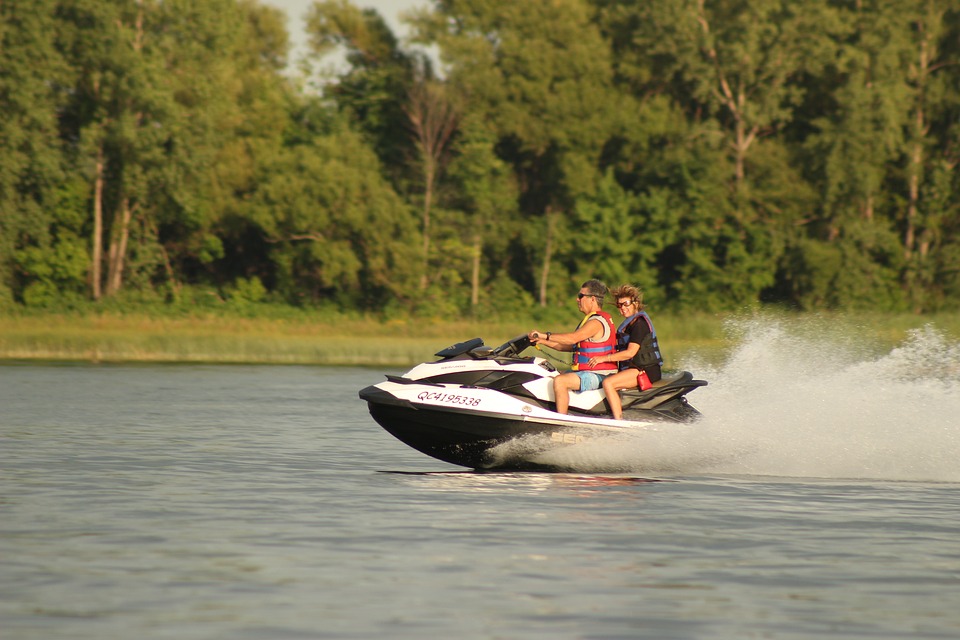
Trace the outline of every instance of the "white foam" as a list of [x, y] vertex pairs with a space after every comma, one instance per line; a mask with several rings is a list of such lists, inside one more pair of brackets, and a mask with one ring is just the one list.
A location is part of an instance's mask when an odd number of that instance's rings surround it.
[[753, 320], [735, 323], [731, 328], [737, 345], [719, 368], [691, 361], [676, 364], [710, 383], [688, 396], [705, 417], [694, 425], [667, 425], [627, 438], [592, 442], [543, 453], [538, 460], [585, 472], [610, 471], [655, 474], [698, 474], [703, 473], [960, 482], [960, 346], [930, 327], [911, 332], [900, 346], [881, 352], [854, 333], [809, 322], [792, 326], [785, 322]]

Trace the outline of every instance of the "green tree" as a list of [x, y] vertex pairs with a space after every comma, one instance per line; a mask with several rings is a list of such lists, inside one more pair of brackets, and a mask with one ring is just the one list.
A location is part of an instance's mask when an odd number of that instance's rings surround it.
[[660, 281], [674, 289], [682, 304], [734, 307], [755, 303], [775, 288], [778, 262], [786, 247], [793, 225], [811, 201], [811, 193], [792, 166], [792, 152], [777, 136], [790, 123], [803, 95], [801, 79], [819, 70], [830, 55], [822, 35], [837, 23], [834, 14], [824, 3], [813, 0], [799, 5], [779, 0], [746, 3], [656, 0], [645, 3], [604, 1], [603, 22], [614, 46], [618, 85], [629, 91], [638, 110], [637, 117], [624, 121], [625, 151], [640, 150], [646, 157], [620, 179], [638, 192], [663, 187], [675, 193], [675, 215], [685, 223], [678, 242], [664, 250]]
[[415, 69], [421, 59], [402, 50], [395, 36], [379, 13], [371, 9], [360, 9], [347, 0], [324, 0], [313, 3], [308, 12], [305, 27], [313, 54], [322, 56], [338, 49], [345, 50], [349, 70], [324, 88], [324, 93], [331, 98], [340, 110], [347, 114], [356, 129], [364, 133], [396, 187], [403, 191], [403, 181], [407, 178], [410, 147], [408, 119], [404, 111], [409, 90], [413, 86]]
[[846, 31], [835, 31], [837, 57], [819, 77], [811, 78], [803, 126], [814, 132], [804, 139], [806, 172], [822, 189], [821, 205], [807, 221], [805, 238], [792, 249], [795, 264], [794, 297], [801, 306], [905, 309], [909, 303], [917, 310], [924, 308], [924, 299], [938, 288], [938, 248], [946, 237], [940, 234], [953, 187], [943, 170], [951, 164], [942, 154], [950, 145], [944, 145], [953, 102], [944, 101], [955, 56], [941, 46], [949, 41], [950, 14], [945, 4], [920, 0], [860, 0], [845, 10]]
[[806, 222], [805, 237], [792, 246], [790, 275], [793, 299], [803, 308], [863, 307], [871, 299], [884, 299], [883, 306], [896, 308], [896, 275], [899, 269], [896, 236], [887, 216], [891, 201], [885, 185], [891, 165], [903, 143], [902, 127], [908, 108], [901, 67], [905, 49], [897, 2], [879, 1], [866, 6], [862, 1], [845, 10], [843, 22], [848, 28], [834, 31], [836, 55], [833, 63], [807, 85], [811, 96], [804, 108], [810, 112], [803, 125], [814, 130], [802, 143], [808, 150], [807, 172], [822, 189], [820, 206]]
[[212, 264], [226, 255], [216, 226], [230, 208], [250, 169], [251, 147], [237, 138], [258, 139], [272, 130], [281, 133], [284, 122], [266, 114], [284, 103], [276, 79], [285, 56], [286, 35], [279, 12], [246, 1], [218, 0], [196, 3], [185, 0], [116, 0], [106, 3], [90, 0], [63, 0], [61, 13], [70, 26], [64, 47], [79, 77], [64, 117], [79, 165], [91, 166], [92, 218], [91, 284], [93, 298], [117, 294], [129, 272], [132, 257], [137, 280], [149, 287], [155, 278], [169, 282], [175, 292], [181, 280], [207, 277]]
[[[520, 205], [527, 227], [523, 236], [529, 264], [539, 255], [539, 272], [534, 279], [540, 305], [546, 305], [556, 255], [575, 262], [576, 253], [565, 237], [565, 227], [576, 198], [595, 189], [601, 151], [609, 135], [610, 109], [616, 98], [611, 92], [610, 52], [594, 21], [591, 5], [581, 0], [526, 2], [443, 0], [435, 3], [435, 12], [413, 16], [418, 42], [438, 45], [451, 91], [463, 96], [470, 112], [481, 114], [496, 133], [498, 153], [513, 166], [521, 186]], [[560, 288], [569, 289], [565, 281]]]
[[0, 2], [0, 141], [0, 308], [8, 303], [13, 295], [39, 276], [30, 270], [36, 261], [21, 256], [19, 273], [14, 268], [17, 252], [26, 251], [35, 257], [54, 250], [51, 245], [57, 242], [49, 234], [60, 199], [61, 186], [66, 179], [65, 162], [59, 146], [58, 115], [66, 96], [64, 88], [70, 84], [70, 69], [57, 48], [58, 25], [55, 0], [38, 0], [34, 2]]
[[[121, 0], [105, 3], [88, 0], [67, 0], [61, 4], [61, 12], [69, 26], [64, 40], [68, 58], [77, 71], [78, 79], [65, 118], [81, 143], [76, 152], [80, 158], [87, 158], [92, 168], [92, 230], [90, 278], [92, 298], [100, 299], [105, 284], [108, 295], [114, 293], [121, 282], [131, 217], [145, 203], [144, 166], [158, 151], [154, 124], [165, 107], [163, 97], [153, 90], [154, 62], [146, 43], [144, 22], [153, 8], [142, 1]], [[102, 275], [105, 260], [108, 272]]]
[[905, 73], [910, 99], [908, 124], [904, 130], [905, 144], [906, 209], [903, 221], [903, 257], [906, 264], [903, 281], [904, 289], [915, 311], [919, 312], [930, 306], [929, 297], [938, 295], [940, 273], [937, 257], [938, 250], [943, 244], [944, 223], [957, 214], [957, 204], [951, 205], [953, 190], [946, 175], [956, 164], [957, 153], [949, 139], [951, 123], [955, 127], [958, 112], [955, 92], [960, 62], [957, 40], [960, 35], [960, 12], [954, 3], [943, 0], [913, 0], [902, 14], [906, 14], [910, 40]]
[[[245, 0], [231, 3], [228, 21], [218, 17], [218, 7], [197, 17], [186, 10], [171, 18], [176, 26], [165, 30], [171, 37], [164, 45], [170, 53], [180, 52], [174, 63], [183, 70], [171, 88], [178, 97], [174, 151], [168, 182], [178, 187], [163, 194], [162, 207], [156, 230], [165, 252], [174, 256], [172, 273], [189, 281], [229, 288], [234, 281], [247, 282], [254, 277], [268, 282], [273, 268], [265, 257], [265, 250], [250, 218], [249, 208], [262, 166], [272, 165], [283, 152], [291, 131], [297, 129], [293, 119], [303, 115], [303, 101], [282, 73], [287, 58], [288, 42], [284, 16], [276, 9]], [[202, 24], [208, 35], [199, 39], [191, 38], [191, 24]]]
[[279, 291], [290, 301], [320, 302], [329, 298], [346, 307], [361, 306], [383, 309], [391, 299], [410, 304], [418, 272], [415, 232], [408, 209], [381, 175], [378, 159], [368, 145], [348, 128], [339, 126], [305, 143], [294, 145], [259, 169], [256, 189], [251, 193], [250, 216], [270, 246], [270, 256], [277, 269], [276, 280]]
[[65, 308], [83, 299], [87, 289], [86, 278], [89, 267], [89, 257], [88, 238], [84, 232], [89, 202], [89, 194], [85, 183], [79, 179], [62, 184], [52, 197], [46, 201], [47, 211], [43, 218], [45, 226], [30, 236], [30, 240], [14, 253], [14, 262], [21, 278], [19, 293], [25, 305], [33, 307], [54, 307]]
[[800, 4], [783, 0], [763, 0], [747, 3], [734, 0], [708, 3], [704, 0], [656, 0], [646, 3], [608, 3], [608, 18], [632, 26], [629, 40], [620, 34], [621, 44], [635, 49], [627, 53], [631, 62], [621, 65], [635, 82], [672, 82], [674, 94], [688, 110], [699, 109], [716, 120], [731, 158], [734, 185], [738, 192], [745, 187], [748, 153], [759, 140], [790, 120], [794, 109], [802, 97], [802, 91], [796, 80], [802, 73], [815, 72], [826, 56], [819, 35], [836, 23], [836, 18], [822, 2], [808, 0]]
[[420, 166], [423, 184], [422, 223], [422, 270], [420, 285], [421, 290], [426, 290], [431, 272], [431, 215], [439, 180], [448, 161], [452, 139], [457, 130], [459, 115], [457, 108], [447, 95], [442, 83], [422, 77], [411, 86], [405, 108]]
[[[479, 309], [481, 289], [485, 280], [510, 289], [508, 268], [506, 264], [507, 244], [513, 232], [511, 222], [516, 214], [517, 202], [517, 187], [512, 169], [496, 154], [496, 136], [477, 114], [472, 114], [462, 124], [449, 171], [453, 194], [451, 200], [454, 207], [465, 212], [464, 223], [460, 226], [462, 242], [469, 247], [470, 261], [470, 307], [475, 311]], [[508, 310], [518, 298], [509, 291], [493, 291], [491, 297], [496, 297], [501, 310]], [[488, 265], [485, 279], [483, 274], [485, 261]]]

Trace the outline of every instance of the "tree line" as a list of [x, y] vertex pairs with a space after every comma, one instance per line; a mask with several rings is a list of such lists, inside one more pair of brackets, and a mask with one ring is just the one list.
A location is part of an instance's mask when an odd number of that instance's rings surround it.
[[948, 0], [441, 0], [407, 17], [413, 38], [402, 44], [380, 15], [342, 0], [317, 1], [306, 16], [312, 62], [340, 50], [348, 63], [337, 74], [292, 73], [284, 14], [255, 0], [0, 0], [0, 307], [68, 307], [88, 301], [163, 304], [208, 298], [402, 314], [501, 314], [565, 302], [588, 277], [638, 284], [657, 308], [719, 310], [771, 303], [793, 308], [930, 312], [960, 308], [960, 8]]

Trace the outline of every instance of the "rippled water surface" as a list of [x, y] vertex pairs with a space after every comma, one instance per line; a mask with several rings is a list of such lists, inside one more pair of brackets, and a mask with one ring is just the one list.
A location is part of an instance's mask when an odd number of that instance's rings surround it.
[[[578, 473], [474, 473], [430, 459], [395, 440], [372, 422], [356, 390], [383, 378], [380, 371], [344, 368], [205, 366], [0, 366], [0, 637], [7, 638], [640, 638], [960, 638], [960, 484], [956, 379], [933, 376], [915, 384], [910, 393], [926, 401], [902, 416], [886, 403], [891, 394], [862, 391], [864, 382], [885, 360], [851, 360], [857, 370], [811, 391], [813, 408], [770, 390], [747, 401], [733, 397], [738, 369], [755, 367], [746, 348], [697, 395], [707, 418], [697, 434], [660, 432], [652, 446], [592, 452]], [[597, 471], [597, 456], [606, 456], [615, 473]], [[751, 344], [768, 355], [776, 349], [758, 339]], [[848, 378], [851, 392], [834, 397]]]

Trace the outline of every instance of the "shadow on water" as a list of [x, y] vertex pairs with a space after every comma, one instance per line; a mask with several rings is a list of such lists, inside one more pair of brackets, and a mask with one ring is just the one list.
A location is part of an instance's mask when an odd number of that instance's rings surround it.
[[467, 470], [461, 471], [404, 471], [382, 470], [377, 473], [395, 476], [412, 477], [442, 482], [446, 486], [456, 486], [463, 489], [500, 487], [505, 488], [561, 488], [588, 489], [620, 488], [661, 483], [673, 481], [664, 479], [614, 474], [586, 474], [559, 472]]

